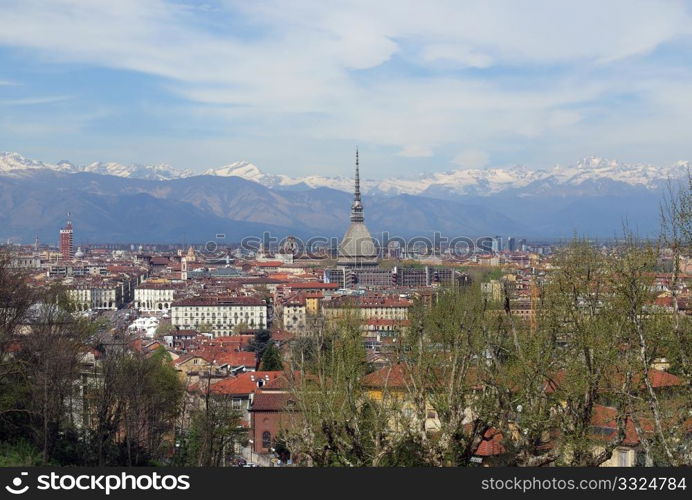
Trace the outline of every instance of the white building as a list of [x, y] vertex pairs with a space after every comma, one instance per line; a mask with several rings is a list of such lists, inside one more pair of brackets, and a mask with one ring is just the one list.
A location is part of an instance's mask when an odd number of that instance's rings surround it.
[[133, 323], [128, 326], [128, 329], [132, 331], [142, 332], [148, 337], [153, 338], [159, 325], [159, 319], [155, 317], [144, 317], [140, 318], [137, 318]]
[[123, 291], [121, 283], [81, 283], [72, 286], [68, 290], [69, 297], [75, 302], [77, 309], [81, 311], [94, 310], [117, 310], [123, 303]]
[[150, 283], [144, 283], [136, 287], [134, 297], [135, 307], [142, 311], [147, 311], [168, 310], [174, 301], [177, 292], [177, 288], [170, 284]]
[[267, 324], [268, 311], [266, 302], [262, 299], [254, 297], [195, 297], [193, 298], [179, 300], [173, 303], [171, 309], [171, 318], [172, 326], [181, 329], [194, 329], [199, 331], [200, 325], [209, 325], [211, 331], [215, 336], [232, 334], [235, 326], [242, 325], [251, 329], [266, 328]]

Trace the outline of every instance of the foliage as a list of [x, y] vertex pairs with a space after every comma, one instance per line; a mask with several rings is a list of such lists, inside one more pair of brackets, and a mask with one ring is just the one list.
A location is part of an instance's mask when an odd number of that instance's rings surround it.
[[428, 465], [441, 466], [469, 466], [483, 445], [499, 434], [502, 438], [502, 452], [493, 457], [493, 463], [503, 465], [538, 466], [542, 465], [597, 466], [607, 461], [625, 441], [627, 429], [637, 429], [646, 463], [679, 465], [691, 461], [685, 424], [690, 406], [690, 390], [660, 392], [654, 389], [648, 372], [657, 358], [672, 358], [679, 367], [685, 355], [677, 341], [690, 335], [690, 320], [654, 306], [653, 279], [661, 249], [629, 237], [617, 251], [605, 253], [582, 240], [572, 241], [554, 260], [555, 267], [545, 283], [537, 283], [532, 297], [536, 318], [528, 322], [515, 315], [509, 296], [501, 309], [485, 301], [477, 284], [463, 289], [439, 291], [432, 304], [417, 303], [410, 315], [411, 326], [400, 335], [397, 353], [391, 355], [391, 364], [378, 372], [385, 379], [374, 387], [365, 384], [365, 354], [357, 323], [347, 321], [311, 332], [292, 355], [294, 366], [301, 374], [293, 383], [299, 411], [285, 438], [286, 446], [305, 463], [323, 466]]
[[180, 449], [175, 465], [196, 466], [220, 466], [227, 465], [232, 455], [236, 444], [247, 445], [247, 430], [240, 425], [240, 412], [231, 408], [231, 400], [224, 398], [208, 397], [204, 408], [191, 410], [190, 425], [179, 438]]
[[17, 442], [4, 442], [0, 443], [0, 467], [24, 467], [42, 465], [41, 452], [25, 440], [21, 440]]
[[260, 365], [260, 369], [264, 371], [278, 371], [283, 370], [283, 364], [280, 350], [278, 348], [274, 343], [270, 343], [264, 350], [261, 360]]

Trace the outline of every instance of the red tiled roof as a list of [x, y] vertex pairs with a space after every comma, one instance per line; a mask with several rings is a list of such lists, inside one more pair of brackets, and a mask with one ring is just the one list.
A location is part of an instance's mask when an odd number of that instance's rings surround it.
[[293, 401], [291, 394], [287, 393], [256, 391], [250, 411], [256, 412], [257, 411], [261, 411], [276, 412], [285, 411], [289, 401]]
[[[662, 370], [651, 368], [648, 372], [648, 377], [654, 388], [659, 388], [680, 386], [686, 383], [679, 377]], [[546, 392], [551, 393], [556, 390], [565, 378], [566, 373], [562, 370], [554, 375], [551, 380], [546, 382], [545, 388]], [[622, 374], [614, 373], [607, 379], [612, 383], [617, 383], [618, 380], [622, 381]], [[633, 376], [633, 384], [637, 384], [641, 381], [641, 377], [638, 373]], [[645, 386], [642, 381], [641, 387]]]
[[210, 348], [200, 349], [176, 359], [173, 365], [177, 366], [190, 359], [197, 357], [204, 359], [208, 363], [214, 362], [215, 366], [228, 365], [233, 367], [238, 366], [254, 367], [256, 364], [256, 355], [254, 352], [229, 350], [227, 351]]
[[233, 335], [216, 337], [202, 342], [204, 346], [224, 348], [224, 347], [238, 349], [248, 346], [254, 338], [254, 335], [250, 334], [251, 335]]
[[289, 273], [275, 273], [267, 275], [270, 279], [279, 280], [285, 281], [292, 277]]
[[284, 263], [281, 261], [254, 261], [250, 264], [254, 267], [279, 267]]
[[290, 340], [296, 337], [295, 336], [295, 335], [285, 330], [279, 330], [272, 332], [271, 339], [275, 341], [281, 342]]
[[365, 387], [376, 388], [382, 388], [386, 387], [393, 388], [406, 388], [408, 377], [406, 373], [406, 369], [404, 364], [399, 363], [392, 366], [386, 366], [367, 375], [362, 378], [362, 383]]
[[256, 353], [245, 351], [231, 351], [229, 352], [221, 353], [216, 356], [216, 364], [220, 366], [221, 365], [238, 366], [255, 367], [257, 362]]
[[305, 296], [299, 293], [295, 293], [284, 299], [283, 304], [285, 306], [305, 306]]
[[[591, 425], [602, 432], [594, 433], [593, 437], [608, 440], [614, 438], [617, 432], [617, 411], [615, 408], [599, 405], [595, 405], [591, 421]], [[625, 424], [625, 438], [622, 444], [632, 446], [637, 446], [640, 442], [640, 437], [637, 432], [634, 423], [631, 418], [627, 417]], [[652, 423], [649, 419], [641, 418], [639, 423], [644, 433], [652, 433], [654, 428]]]
[[[362, 383], [365, 387], [376, 388], [405, 388], [411, 379], [411, 375], [416, 373], [416, 368], [409, 368], [403, 363], [398, 363], [394, 365], [386, 366], [367, 375], [362, 378]], [[465, 381], [474, 389], [480, 388], [477, 371], [474, 367], [470, 367], [467, 371]], [[432, 372], [439, 378], [444, 376], [442, 372]], [[433, 383], [429, 382], [431, 388]]]
[[672, 307], [674, 302], [672, 297], [657, 297], [654, 301], [655, 304], [661, 306], [668, 307]]
[[255, 392], [258, 388], [258, 380], [263, 379], [265, 384], [275, 379], [284, 373], [280, 371], [259, 371], [257, 372], [245, 372], [233, 377], [228, 377], [211, 385], [210, 392], [214, 394], [225, 395], [248, 395]]
[[667, 387], [678, 386], [684, 385], [684, 381], [679, 377], [662, 370], [654, 369], [650, 369], [648, 373], [648, 377], [651, 381], [653, 388]]
[[506, 451], [502, 443], [503, 438], [502, 433], [494, 428], [490, 428], [485, 433], [483, 439], [476, 450], [475, 455], [485, 457], [501, 455]]
[[[263, 386], [263, 391], [284, 391], [288, 390], [292, 387], [292, 383], [287, 376], [292, 378], [294, 383], [300, 383], [302, 375], [298, 370], [293, 372], [283, 373], [282, 376], [272, 380]], [[305, 374], [305, 381], [314, 381], [316, 377], [310, 374]]]

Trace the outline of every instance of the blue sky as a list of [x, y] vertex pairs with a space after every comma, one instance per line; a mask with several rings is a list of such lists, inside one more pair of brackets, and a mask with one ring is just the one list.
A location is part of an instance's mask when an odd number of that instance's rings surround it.
[[245, 158], [269, 173], [350, 175], [354, 146], [360, 146], [366, 177], [521, 164], [539, 168], [572, 163], [587, 155], [660, 164], [692, 159], [692, 3], [672, 0], [476, 1], [207, 1], [120, 0], [111, 3], [80, 0], [0, 0], [0, 149], [46, 161], [167, 163], [175, 167], [203, 170]]

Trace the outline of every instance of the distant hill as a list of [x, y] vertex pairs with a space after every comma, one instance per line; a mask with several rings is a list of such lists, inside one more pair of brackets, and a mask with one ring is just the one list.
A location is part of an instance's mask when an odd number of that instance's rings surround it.
[[[115, 163], [95, 163], [79, 167], [67, 161], [50, 164], [24, 158], [16, 153], [0, 153], [0, 238], [31, 242], [37, 232], [43, 241], [54, 241], [67, 211], [71, 211], [75, 224], [77, 241], [154, 242], [205, 241], [222, 232], [230, 242], [267, 231], [280, 235], [340, 237], [348, 223], [352, 181], [348, 178], [305, 177], [295, 178], [266, 174], [249, 162], [239, 162], [198, 175], [166, 166], [126, 166]], [[639, 164], [631, 165], [589, 157], [574, 166], [541, 171], [518, 167], [509, 169], [463, 170], [421, 176], [417, 179], [391, 179], [365, 182], [364, 200], [366, 221], [374, 236], [384, 231], [406, 237], [440, 232], [448, 236], [481, 236], [498, 234], [529, 237], [562, 238], [577, 234], [606, 238], [620, 233], [625, 221], [643, 237], [658, 234], [658, 205], [663, 188], [670, 178], [674, 182], [688, 171], [687, 161], [664, 168]]]

